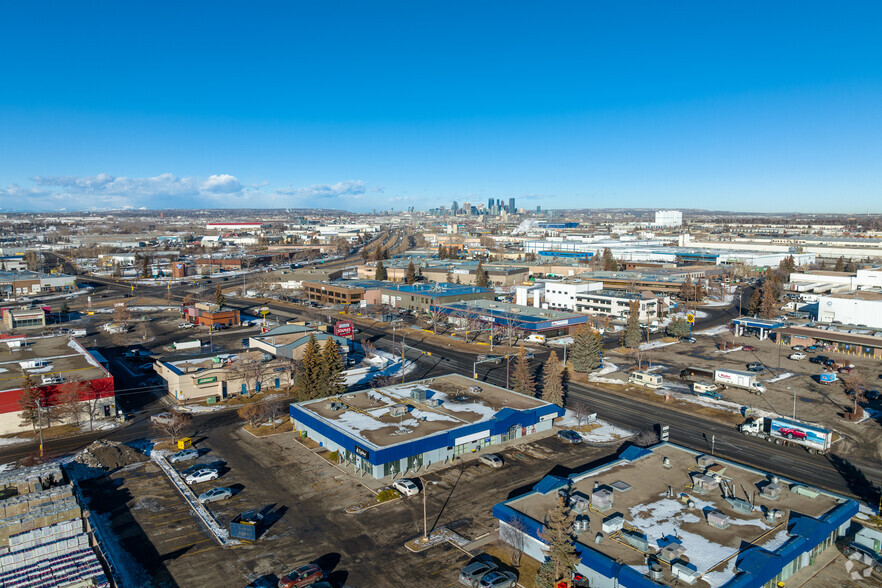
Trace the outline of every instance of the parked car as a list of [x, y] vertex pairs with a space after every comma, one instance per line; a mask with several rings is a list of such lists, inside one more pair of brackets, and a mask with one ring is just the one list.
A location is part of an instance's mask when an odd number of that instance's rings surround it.
[[759, 362], [751, 362], [746, 365], [748, 371], [755, 372], [760, 372], [764, 371], [764, 366]]
[[478, 584], [480, 588], [514, 588], [517, 584], [517, 577], [514, 573], [507, 571], [498, 571], [493, 571], [483, 576]]
[[278, 583], [278, 588], [300, 588], [313, 585], [324, 577], [324, 573], [318, 565], [314, 564], [308, 564], [299, 567], [281, 578]]
[[403, 478], [392, 483], [392, 487], [404, 496], [413, 496], [419, 493], [420, 489], [411, 479]]
[[821, 347], [817, 345], [811, 345], [807, 347], [806, 346], [806, 351], [813, 352], [819, 350]]
[[499, 568], [493, 561], [475, 561], [462, 568], [459, 575], [459, 583], [467, 586], [476, 587], [483, 576]]
[[693, 337], [682, 337], [678, 340], [681, 342], [686, 342], [692, 344], [696, 343], [698, 341]]
[[803, 360], [807, 357], [805, 353], [800, 352], [796, 352], [788, 356], [788, 358], [792, 360], [799, 361]]
[[854, 368], [854, 366], [852, 365], [846, 365], [839, 368], [839, 373], [843, 373], [847, 374], [851, 372]]
[[749, 345], [743, 345], [742, 348], [742, 350], [751, 352], [756, 351], [756, 347]]
[[496, 364], [500, 364], [502, 361], [502, 357], [497, 356], [493, 355], [482, 355], [477, 356], [477, 361], [487, 361]]
[[790, 348], [794, 351], [805, 351], [805, 347], [801, 345], [795, 345]]
[[853, 542], [839, 548], [843, 554], [850, 558], [857, 556], [863, 557], [867, 556], [872, 563], [873, 569], [878, 573], [882, 573], [882, 556], [867, 547], [857, 543]]
[[172, 422], [174, 418], [173, 414], [167, 412], [163, 412], [151, 416], [150, 419], [153, 423], [167, 424]]
[[186, 449], [171, 455], [167, 460], [171, 463], [177, 463], [191, 460], [197, 458], [199, 454], [196, 449]]
[[559, 438], [570, 443], [576, 444], [577, 443], [581, 443], [582, 438], [577, 432], [570, 430], [561, 430], [556, 434]]
[[820, 355], [809, 358], [810, 363], [824, 365], [827, 360], [826, 356]]
[[193, 323], [183, 322], [178, 324], [178, 328], [185, 329], [194, 327]]
[[824, 365], [828, 367], [832, 367], [834, 366], [836, 362], [835, 360], [831, 358], [827, 358], [824, 362]]
[[231, 498], [233, 494], [231, 488], [227, 487], [215, 487], [199, 495], [198, 499], [200, 503], [205, 504], [211, 502], [219, 501]]
[[876, 390], [870, 390], [865, 392], [865, 397], [869, 400], [873, 401], [879, 399], [879, 392]]
[[185, 477], [186, 483], [190, 485], [197, 484], [217, 479], [219, 475], [217, 471], [212, 469], [201, 469]]
[[498, 455], [494, 454], [484, 454], [479, 457], [480, 462], [493, 468], [501, 468], [503, 465], [503, 461]]
[[185, 477], [197, 471], [204, 469], [209, 469], [214, 470], [219, 472], [222, 466], [222, 462], [217, 462], [207, 463], [202, 462], [198, 463], [195, 463], [180, 471], [180, 474]]
[[788, 438], [789, 439], [805, 439], [807, 436], [805, 432], [801, 430], [793, 428], [781, 427], [778, 431], [780, 435]]

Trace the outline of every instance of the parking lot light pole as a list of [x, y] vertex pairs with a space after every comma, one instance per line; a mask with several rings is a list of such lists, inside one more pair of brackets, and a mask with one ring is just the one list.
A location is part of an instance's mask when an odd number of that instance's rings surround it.
[[421, 540], [424, 543], [428, 541], [427, 518], [427, 508], [426, 504], [427, 498], [426, 496], [427, 492], [427, 485], [421, 476], [418, 476], [422, 487], [423, 498], [424, 530], [423, 536]]

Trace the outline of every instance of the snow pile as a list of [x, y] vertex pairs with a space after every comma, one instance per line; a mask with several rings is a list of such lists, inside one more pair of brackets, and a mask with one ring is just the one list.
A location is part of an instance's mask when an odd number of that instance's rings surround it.
[[92, 468], [98, 468], [106, 470], [114, 470], [129, 465], [146, 461], [147, 457], [127, 445], [112, 441], [104, 440], [98, 440], [89, 445], [75, 456], [74, 461]]
[[597, 370], [588, 375], [588, 379], [590, 382], [597, 383], [622, 384], [623, 382], [617, 379], [603, 377], [619, 370], [618, 366], [610, 362], [603, 360], [601, 367]]
[[192, 405], [182, 405], [172, 409], [178, 412], [196, 414], [209, 412], [213, 412], [221, 409], [220, 406]]
[[0, 446], [11, 445], [30, 442], [34, 440], [27, 438], [6, 437], [8, 438], [0, 438]]
[[[374, 357], [364, 360], [372, 365], [367, 369], [360, 367], [350, 369], [343, 372], [343, 380], [346, 386], [350, 387], [367, 383], [374, 378], [378, 376], [383, 376], [395, 378], [400, 378], [402, 374], [401, 361], [395, 362], [395, 357], [390, 353], [386, 351], [376, 350]], [[417, 366], [417, 361], [406, 358], [404, 368], [404, 374], [411, 373]]]

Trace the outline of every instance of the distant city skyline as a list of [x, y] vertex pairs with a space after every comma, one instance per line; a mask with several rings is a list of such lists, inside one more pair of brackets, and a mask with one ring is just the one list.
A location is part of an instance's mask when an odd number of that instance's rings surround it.
[[453, 1], [440, 4], [270, 4], [244, 9], [239, 3], [154, 3], [149, 11], [127, 4], [16, 3], [5, 7], [6, 32], [0, 41], [5, 83], [0, 102], [0, 212], [148, 208], [330, 208], [360, 212], [430, 208], [513, 198], [522, 209], [597, 208], [716, 209], [760, 212], [881, 213], [882, 204], [882, 48], [877, 37], [882, 8], [876, 3], [742, 3], [730, 6], [691, 2], [677, 4], [479, 3]]

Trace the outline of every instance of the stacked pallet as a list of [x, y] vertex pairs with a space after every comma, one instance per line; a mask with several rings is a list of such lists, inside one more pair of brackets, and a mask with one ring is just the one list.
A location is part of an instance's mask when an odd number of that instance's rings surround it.
[[65, 483], [60, 469], [55, 463], [12, 471], [0, 475], [0, 502], [0, 586], [12, 588], [56, 588], [75, 584], [102, 587], [111, 585], [92, 545], [83, 514], [72, 485]]

